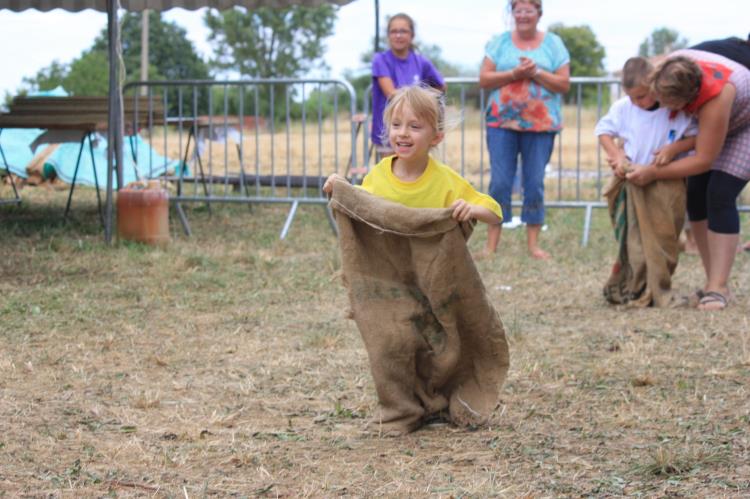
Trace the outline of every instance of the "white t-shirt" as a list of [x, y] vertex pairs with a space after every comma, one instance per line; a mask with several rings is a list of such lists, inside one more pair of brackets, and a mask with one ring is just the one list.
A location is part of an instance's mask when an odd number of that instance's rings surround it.
[[625, 153], [632, 163], [639, 164], [650, 164], [653, 160], [654, 152], [660, 147], [684, 138], [697, 135], [698, 130], [696, 121], [690, 116], [683, 112], [677, 112], [675, 117], [670, 119], [671, 110], [661, 107], [652, 111], [642, 109], [632, 103], [629, 97], [624, 97], [614, 103], [607, 114], [600, 119], [595, 128], [595, 136], [608, 135], [620, 138], [623, 142]]

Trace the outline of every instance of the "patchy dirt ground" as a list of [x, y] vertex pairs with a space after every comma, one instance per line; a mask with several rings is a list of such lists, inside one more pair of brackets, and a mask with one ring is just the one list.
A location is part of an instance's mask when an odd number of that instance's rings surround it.
[[[189, 212], [195, 236], [189, 240], [176, 232], [169, 248], [155, 249], [133, 244], [104, 248], [91, 198], [77, 199], [73, 223], [59, 221], [65, 193], [24, 190], [22, 208], [0, 208], [0, 496], [11, 497], [249, 497], [363, 496], [524, 497], [592, 496], [747, 497], [750, 493], [750, 325], [748, 321], [750, 254], [739, 254], [732, 283], [736, 299], [724, 313], [703, 313], [693, 310], [627, 310], [606, 306], [600, 292], [615, 250], [604, 213], [596, 213], [590, 246], [580, 248], [581, 211], [552, 211], [543, 237], [556, 259], [550, 263], [531, 261], [522, 254], [523, 233], [508, 231], [499, 257], [478, 263], [488, 291], [505, 324], [511, 344], [511, 371], [490, 426], [472, 431], [437, 423], [399, 439], [377, 438], [361, 431], [377, 406], [365, 352], [354, 323], [344, 318], [346, 297], [337, 274], [339, 263], [336, 242], [319, 207], [302, 207], [285, 242], [277, 239], [286, 214], [285, 206], [219, 207], [210, 216], [199, 206]], [[678, 269], [675, 286], [686, 293], [702, 282], [697, 256], [684, 256]], [[480, 227], [470, 244], [480, 248], [486, 232]]]

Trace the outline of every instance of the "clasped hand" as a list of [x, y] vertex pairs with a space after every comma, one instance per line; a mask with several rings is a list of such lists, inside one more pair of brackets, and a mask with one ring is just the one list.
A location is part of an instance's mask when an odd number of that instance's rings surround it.
[[478, 218], [477, 214], [475, 212], [477, 206], [470, 204], [466, 200], [462, 199], [457, 199], [451, 204], [450, 208], [453, 209], [452, 218], [459, 222], [465, 222]]
[[651, 164], [658, 166], [663, 166], [669, 164], [672, 160], [676, 154], [673, 147], [672, 148], [670, 143], [661, 147], [657, 149], [654, 153], [654, 158]]
[[612, 168], [614, 175], [620, 178], [624, 179], [627, 173], [631, 170], [631, 165], [623, 150], [619, 149], [617, 156], [613, 157], [608, 156], [606, 159], [608, 164]]
[[345, 181], [347, 180], [344, 177], [336, 173], [332, 173], [326, 180], [322, 188], [322, 191], [327, 194], [331, 194], [333, 189], [333, 183], [338, 180]]
[[656, 180], [656, 168], [669, 164], [675, 156], [675, 152], [671, 145], [666, 145], [657, 149], [654, 153], [654, 158], [650, 165], [637, 165], [631, 164], [624, 154], [624, 153], [615, 158], [607, 158], [608, 163], [612, 168], [614, 173], [617, 177], [625, 179], [638, 186], [644, 186]]
[[519, 58], [520, 61], [518, 65], [514, 68], [513, 72], [517, 80], [518, 79], [531, 79], [537, 74], [538, 70], [536, 63], [531, 59], [523, 56]]

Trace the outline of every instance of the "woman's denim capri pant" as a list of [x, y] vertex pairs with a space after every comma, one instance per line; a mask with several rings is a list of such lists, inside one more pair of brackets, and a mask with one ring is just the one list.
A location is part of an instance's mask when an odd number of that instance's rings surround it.
[[512, 218], [511, 198], [519, 153], [521, 158], [523, 201], [521, 219], [525, 224], [539, 225], [543, 224], [545, 215], [544, 200], [544, 179], [545, 169], [553, 151], [555, 132], [522, 132], [503, 128], [487, 127], [487, 139], [491, 168], [491, 175], [489, 194], [501, 205], [504, 222], [510, 222]]

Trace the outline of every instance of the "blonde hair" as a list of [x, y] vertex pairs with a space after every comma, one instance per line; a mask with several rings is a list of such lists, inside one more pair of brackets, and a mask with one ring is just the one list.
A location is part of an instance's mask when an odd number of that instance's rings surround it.
[[401, 87], [390, 97], [384, 111], [383, 120], [385, 125], [383, 130], [384, 136], [384, 142], [388, 143], [388, 131], [392, 123], [394, 114], [401, 110], [404, 106], [408, 106], [418, 118], [434, 129], [436, 133], [440, 133], [444, 132], [445, 126], [445, 116], [443, 98], [443, 94], [435, 88], [415, 85]]
[[703, 77], [701, 69], [695, 62], [688, 58], [683, 56], [676, 56], [665, 60], [657, 67], [652, 76], [650, 81], [651, 89], [659, 99], [667, 99], [688, 102], [693, 101], [699, 92]]
[[515, 8], [517, 4], [522, 2], [530, 4], [534, 6], [537, 10], [539, 15], [542, 16], [542, 0], [509, 0], [509, 7], [511, 11]]
[[632, 57], [628, 59], [623, 67], [622, 74], [622, 85], [625, 90], [630, 90], [639, 86], [649, 86], [649, 78], [653, 70], [653, 66], [645, 57]]

